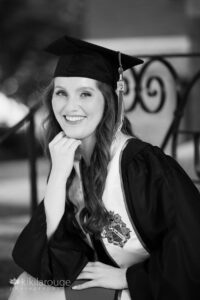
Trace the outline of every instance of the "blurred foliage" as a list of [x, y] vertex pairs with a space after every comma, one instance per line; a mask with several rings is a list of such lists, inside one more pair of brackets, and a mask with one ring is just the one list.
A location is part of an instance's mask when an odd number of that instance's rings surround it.
[[9, 96], [20, 98], [25, 104], [32, 98], [31, 96], [37, 86], [39, 80], [42, 81], [46, 79], [49, 72], [52, 71], [50, 62], [54, 59], [43, 52], [43, 48], [54, 39], [66, 34], [79, 37], [82, 35], [84, 8], [84, 0], [58, 0], [54, 1], [50, 0], [0, 0], [0, 83], [1, 85], [0, 90]]

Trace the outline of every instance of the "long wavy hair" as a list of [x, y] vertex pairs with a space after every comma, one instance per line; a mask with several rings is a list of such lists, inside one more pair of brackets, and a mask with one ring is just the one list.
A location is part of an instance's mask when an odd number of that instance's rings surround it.
[[[83, 158], [80, 164], [81, 168], [84, 197], [85, 206], [80, 213], [80, 222], [84, 230], [90, 234], [94, 234], [98, 237], [104, 227], [109, 221], [109, 214], [105, 208], [102, 199], [107, 173], [107, 167], [110, 160], [110, 149], [115, 129], [117, 113], [117, 102], [118, 104], [117, 96], [113, 88], [107, 84], [97, 81], [97, 86], [104, 98], [105, 103], [103, 116], [96, 129], [96, 143], [91, 158], [89, 166], [85, 165]], [[45, 150], [50, 162], [50, 172], [52, 165], [48, 145], [51, 140], [62, 130], [54, 115], [52, 107], [52, 98], [54, 87], [54, 83], [53, 80], [44, 93], [44, 103], [48, 113], [46, 118], [43, 123], [45, 131]], [[68, 217], [74, 225], [78, 228], [78, 225], [74, 217], [77, 211], [76, 206], [69, 200], [69, 189], [75, 175], [75, 170], [73, 169], [66, 183], [66, 210]], [[121, 131], [126, 134], [133, 135], [130, 123], [126, 117], [125, 117]]]

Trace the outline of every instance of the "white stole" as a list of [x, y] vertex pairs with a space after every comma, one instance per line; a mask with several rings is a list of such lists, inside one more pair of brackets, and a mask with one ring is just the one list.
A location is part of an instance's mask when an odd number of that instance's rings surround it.
[[[118, 133], [111, 147], [111, 159], [108, 166], [108, 171], [103, 195], [102, 199], [105, 207], [113, 216], [113, 222], [109, 228], [105, 228], [102, 232], [102, 241], [108, 254], [117, 264], [120, 268], [126, 268], [134, 264], [142, 261], [150, 255], [143, 246], [138, 237], [129, 213], [126, 202], [121, 175], [121, 157], [124, 148], [127, 142], [131, 137], [119, 132]], [[79, 162], [73, 164], [77, 174], [70, 191], [70, 198], [73, 199], [74, 204], [79, 204], [82, 208], [84, 204], [82, 186], [80, 181], [81, 179], [79, 167]], [[130, 300], [129, 289], [124, 289], [118, 299], [123, 300]], [[89, 243], [92, 246], [89, 235], [85, 233]], [[77, 213], [77, 219], [80, 225], [78, 214]]]
[[[108, 172], [104, 191], [103, 196], [103, 202], [106, 209], [111, 213], [113, 217], [113, 221], [110, 227], [105, 227], [102, 233], [102, 240], [105, 247], [108, 253], [117, 264], [122, 268], [126, 268], [134, 264], [142, 261], [150, 255], [143, 246], [138, 237], [129, 213], [126, 202], [121, 175], [121, 155], [125, 146], [127, 142], [130, 137], [125, 135], [120, 132], [117, 136], [115, 141], [112, 145], [111, 150], [111, 160], [108, 166]], [[130, 299], [130, 295], [128, 290], [123, 290], [121, 296], [121, 300]]]

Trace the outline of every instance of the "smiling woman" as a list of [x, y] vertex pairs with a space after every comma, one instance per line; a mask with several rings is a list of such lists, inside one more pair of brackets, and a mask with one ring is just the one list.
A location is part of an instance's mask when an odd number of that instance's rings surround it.
[[98, 88], [95, 80], [89, 78], [67, 77], [57, 77], [54, 81], [54, 90], [52, 98], [52, 105], [55, 117], [61, 128], [65, 133], [67, 137], [78, 139], [82, 139], [82, 146], [83, 148], [85, 143], [94, 145], [95, 141], [95, 131], [102, 118], [104, 110], [104, 99], [102, 94]]
[[[139, 59], [79, 40], [65, 36], [51, 44], [46, 50], [59, 56], [53, 79], [45, 94], [45, 106], [49, 115], [45, 121], [46, 150], [50, 163], [50, 168], [45, 196], [30, 221], [19, 236], [13, 251], [13, 257], [16, 263], [30, 275], [48, 285], [66, 288], [65, 299], [98, 299], [98, 294], [101, 299], [142, 300], [152, 299], [167, 300], [195, 300], [200, 298], [200, 262], [199, 258], [200, 248], [200, 195], [192, 182], [179, 165], [170, 157], [164, 154], [160, 149], [142, 141], [133, 135], [127, 119], [123, 114], [123, 71], [141, 63]], [[12, 300], [28, 298], [16, 293]], [[51, 289], [47, 289], [47, 293], [40, 296], [50, 299]], [[30, 290], [30, 299], [39, 299], [39, 290], [36, 298]], [[116, 84], [119, 77], [117, 95]]]

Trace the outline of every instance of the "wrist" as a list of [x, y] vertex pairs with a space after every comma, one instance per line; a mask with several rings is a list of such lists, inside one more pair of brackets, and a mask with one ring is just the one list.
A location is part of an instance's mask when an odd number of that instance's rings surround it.
[[122, 274], [122, 276], [123, 288], [126, 289], [128, 288], [128, 285], [126, 276], [127, 268], [123, 268], [122, 270], [121, 268]]
[[68, 178], [67, 174], [65, 174], [61, 172], [60, 171], [53, 168], [52, 169], [50, 175], [49, 180], [52, 180], [55, 184], [56, 182], [58, 183], [66, 185], [66, 183], [68, 179]]

